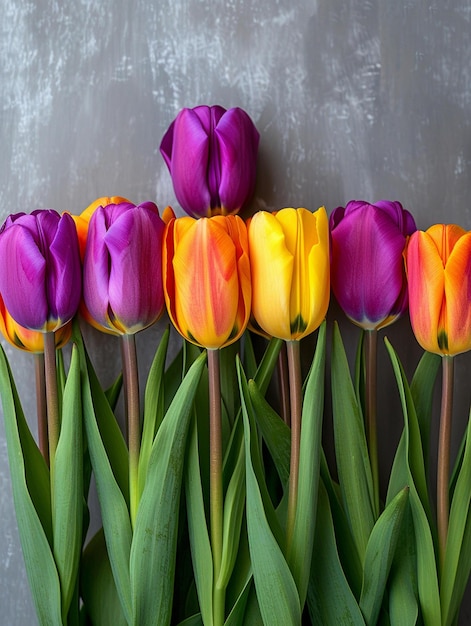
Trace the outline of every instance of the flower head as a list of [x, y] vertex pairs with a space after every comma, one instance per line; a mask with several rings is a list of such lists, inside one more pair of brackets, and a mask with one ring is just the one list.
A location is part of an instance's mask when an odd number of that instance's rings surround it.
[[403, 253], [408, 236], [416, 229], [413, 217], [397, 202], [383, 200], [372, 204], [362, 201], [351, 201], [346, 206], [335, 209], [330, 217], [332, 249], [331, 274], [332, 290], [342, 309], [353, 322], [367, 330], [379, 329], [395, 321], [407, 308], [407, 284], [403, 260]]
[[251, 289], [246, 224], [237, 216], [216, 216], [197, 220], [189, 217], [171, 219], [166, 228], [163, 269], [165, 297], [169, 315], [173, 323], [182, 336], [195, 344], [211, 349], [215, 349], [231, 344], [241, 336], [247, 325], [250, 315]]
[[57, 330], [71, 320], [77, 310], [81, 295], [81, 266], [77, 233], [74, 222], [69, 214], [60, 215], [55, 211], [48, 209], [34, 211], [30, 214], [20, 213], [8, 217], [0, 232], [0, 292], [9, 313], [17, 323], [28, 329], [44, 332]]
[[471, 233], [456, 225], [435, 224], [426, 231], [418, 231], [412, 235], [408, 243], [405, 256], [409, 288], [409, 308], [411, 323], [416, 339], [425, 350], [442, 355], [455, 355], [471, 349]]
[[136, 206], [127, 202], [96, 207], [89, 222], [84, 262], [84, 303], [88, 313], [87, 320], [99, 329], [119, 334], [132, 334], [151, 325], [159, 318], [163, 311], [164, 305], [161, 268], [162, 240], [164, 224], [159, 215], [157, 207], [153, 202], [146, 202]]
[[209, 216], [217, 214], [227, 215], [237, 213], [253, 194], [256, 177], [256, 164], [259, 139], [259, 134], [247, 113], [238, 107], [227, 110], [220, 106], [199, 106], [192, 109], [184, 108], [172, 123], [162, 139], [160, 150], [170, 172], [176, 197], [184, 211], [195, 217]]
[[248, 225], [249, 245], [252, 276], [252, 313], [255, 321], [266, 334], [289, 341], [300, 339], [316, 330], [325, 317], [329, 302], [330, 285], [329, 278], [329, 236], [327, 215], [323, 206], [313, 213], [303, 208], [286, 208], [274, 213], [263, 211], [257, 212], [250, 220]]

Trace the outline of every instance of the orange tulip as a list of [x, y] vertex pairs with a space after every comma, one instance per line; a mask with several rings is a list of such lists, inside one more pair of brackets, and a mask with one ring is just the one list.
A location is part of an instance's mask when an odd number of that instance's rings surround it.
[[209, 349], [217, 349], [235, 342], [243, 333], [249, 320], [251, 301], [251, 284], [246, 225], [238, 216], [215, 216], [210, 218], [195, 219], [190, 217], [173, 218], [169, 221], [164, 238], [163, 257], [163, 272], [164, 290], [168, 313], [174, 325], [181, 335], [191, 342]]
[[[27, 329], [20, 325], [11, 317], [4, 304], [3, 298], [0, 295], [0, 331], [7, 341], [15, 347], [31, 353], [40, 353], [44, 352], [44, 333], [38, 331]], [[57, 330], [55, 334], [56, 348], [62, 348], [70, 339], [72, 330], [72, 323], [70, 322]]]
[[471, 233], [456, 225], [437, 224], [425, 231], [417, 231], [411, 236], [405, 253], [408, 282], [410, 318], [415, 337], [421, 346], [427, 351], [443, 355], [455, 355], [471, 349]]

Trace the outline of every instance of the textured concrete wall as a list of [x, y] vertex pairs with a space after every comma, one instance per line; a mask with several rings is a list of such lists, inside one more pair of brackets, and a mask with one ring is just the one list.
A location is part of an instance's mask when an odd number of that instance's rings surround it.
[[[76, 0], [72, 2], [3, 0], [0, 16], [0, 220], [10, 212], [46, 207], [78, 213], [100, 195], [123, 195], [135, 202], [154, 200], [161, 206], [176, 204], [167, 171], [158, 151], [161, 137], [180, 108], [204, 103], [244, 107], [261, 132], [260, 161], [255, 207], [305, 206], [314, 210], [323, 203], [329, 211], [351, 199], [397, 199], [413, 212], [421, 229], [437, 221], [456, 222], [471, 229], [471, 133], [471, 7], [468, 1], [360, 0], [158, 0]], [[0, 624], [27, 626], [35, 622], [20, 550], [12, 502], [4, 429], [0, 420]], [[386, 357], [382, 354], [380, 449], [386, 469], [402, 421]], [[33, 371], [30, 358], [7, 347], [28, 417], [34, 424]], [[469, 362], [462, 356], [457, 363], [456, 438], [461, 434], [467, 419], [469, 400]], [[420, 354], [406, 320], [387, 331], [410, 371]], [[104, 377], [107, 360], [116, 361], [116, 345], [100, 340], [93, 356]], [[145, 359], [150, 359], [159, 332], [152, 329], [140, 341]], [[353, 345], [357, 331], [344, 323], [345, 339]]]

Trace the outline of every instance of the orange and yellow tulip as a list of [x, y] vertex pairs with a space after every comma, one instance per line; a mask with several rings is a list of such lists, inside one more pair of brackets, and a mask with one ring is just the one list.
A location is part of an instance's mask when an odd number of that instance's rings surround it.
[[435, 224], [426, 231], [417, 231], [410, 237], [405, 254], [408, 281], [410, 317], [413, 331], [418, 342], [425, 350], [442, 355], [455, 355], [471, 349], [471, 233], [456, 225]]
[[243, 333], [250, 317], [251, 297], [251, 279], [246, 225], [238, 216], [220, 216], [197, 219], [189, 217], [173, 218], [167, 223], [163, 249], [163, 278], [165, 298], [168, 312], [173, 324], [183, 337], [193, 343], [209, 349], [217, 349], [235, 342]]
[[[19, 324], [11, 317], [4, 304], [3, 298], [0, 295], [0, 331], [7, 341], [16, 348], [32, 353], [40, 353], [44, 352], [44, 335], [42, 332], [25, 328]], [[70, 322], [60, 328], [55, 333], [56, 348], [61, 348], [69, 341], [72, 331], [72, 323]]]
[[311, 212], [304, 208], [286, 208], [274, 213], [263, 211], [257, 213], [249, 220], [248, 227], [249, 247], [252, 277], [252, 314], [255, 321], [266, 334], [288, 341], [301, 339], [317, 329], [325, 317], [329, 305], [330, 289], [329, 229], [326, 208], [322, 207], [315, 212]]

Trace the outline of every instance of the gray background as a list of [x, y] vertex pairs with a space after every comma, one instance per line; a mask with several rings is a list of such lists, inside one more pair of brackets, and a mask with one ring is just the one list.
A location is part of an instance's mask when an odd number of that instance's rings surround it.
[[[342, 0], [219, 0], [186, 2], [182, 0], [76, 0], [72, 2], [3, 0], [0, 16], [0, 219], [12, 212], [48, 207], [79, 213], [99, 195], [123, 195], [136, 203], [153, 199], [159, 206], [176, 205], [167, 170], [158, 150], [161, 137], [181, 107], [206, 103], [242, 107], [251, 115], [261, 134], [258, 182], [253, 208], [299, 206], [315, 209], [324, 204], [329, 211], [351, 199], [396, 199], [413, 212], [421, 229], [435, 222], [455, 222], [471, 229], [470, 201], [471, 5], [468, 1]], [[0, 420], [0, 624], [26, 626], [36, 623], [26, 580], [13, 510], [4, 429]], [[380, 444], [382, 462], [386, 471], [402, 424], [392, 374], [381, 345]], [[30, 357], [7, 347], [28, 416], [34, 425], [33, 368]], [[460, 437], [467, 420], [469, 401], [469, 358], [457, 358], [455, 440]], [[387, 331], [410, 373], [421, 355], [405, 319]], [[105, 383], [117, 361], [116, 344], [100, 340], [93, 356]], [[160, 334], [157, 328], [140, 335], [143, 373]], [[331, 316], [340, 318], [347, 343], [352, 348], [358, 333], [333, 305]], [[471, 623], [464, 614], [460, 623]]]

